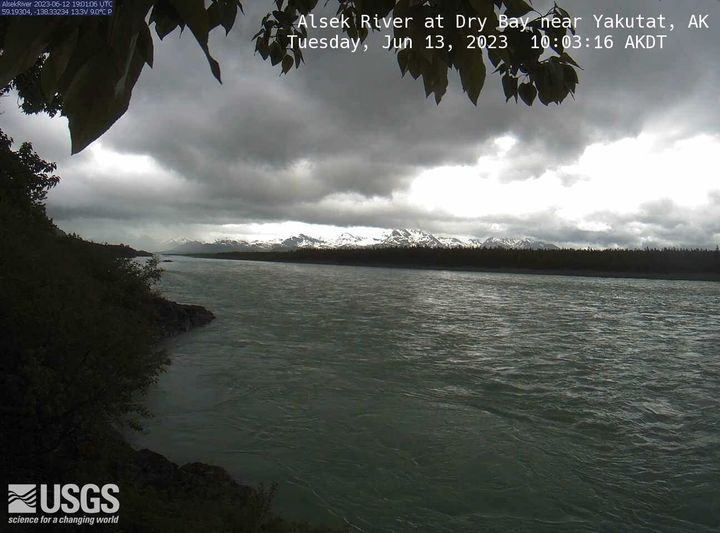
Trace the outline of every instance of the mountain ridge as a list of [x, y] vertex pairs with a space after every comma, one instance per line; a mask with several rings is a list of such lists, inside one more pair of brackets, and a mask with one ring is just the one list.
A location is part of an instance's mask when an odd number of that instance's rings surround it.
[[194, 240], [181, 240], [169, 241], [161, 253], [169, 254], [216, 253], [230, 252], [289, 251], [305, 248], [332, 249], [343, 248], [387, 248], [391, 247], [470, 248], [537, 249], [559, 249], [553, 244], [528, 238], [505, 238], [491, 237], [483, 239], [479, 238], [465, 238], [442, 236], [437, 236], [421, 230], [403, 228], [386, 230], [380, 238], [358, 236], [346, 232], [335, 238], [329, 239], [316, 238], [302, 233], [282, 239], [259, 240], [219, 239], [213, 242], [206, 242]]

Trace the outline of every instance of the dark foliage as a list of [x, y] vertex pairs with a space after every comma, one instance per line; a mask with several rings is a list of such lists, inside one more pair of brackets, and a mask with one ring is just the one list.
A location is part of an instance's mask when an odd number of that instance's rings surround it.
[[35, 114], [43, 112], [52, 117], [62, 110], [62, 97], [57, 95], [52, 99], [48, 101], [44, 96], [42, 92], [41, 81], [41, 73], [45, 60], [41, 56], [31, 68], [15, 77], [9, 84], [4, 87], [0, 88], [0, 96], [7, 94], [13, 89], [17, 91], [20, 107], [25, 114]]
[[[159, 0], [125, 1], [117, 0], [111, 16], [89, 17], [0, 17], [0, 94], [14, 86], [21, 98], [23, 110], [28, 113], [43, 111], [53, 114], [60, 111], [68, 118], [73, 153], [80, 151], [104, 133], [127, 109], [136, 83], [145, 66], [153, 67], [154, 47], [151, 26], [160, 40], [177, 29], [188, 29], [202, 49], [214, 78], [221, 80], [220, 66], [210, 53], [209, 34], [215, 28], [222, 27], [226, 33], [231, 30], [242, 7], [240, 0]], [[426, 96], [433, 95], [438, 104], [447, 90], [450, 70], [458, 71], [463, 91], [475, 105], [490, 71], [498, 75], [506, 98], [532, 105], [536, 100], [545, 105], [562, 102], [577, 90], [579, 66], [565, 50], [566, 39], [575, 32], [570, 14], [556, 5], [543, 14], [524, 0], [337, 0], [337, 13], [350, 22], [342, 30], [351, 38], [365, 39], [371, 30], [362, 18], [392, 16], [410, 19], [408, 27], [393, 29], [394, 38], [412, 40], [411, 46], [395, 50], [400, 72], [422, 80]], [[303, 62], [302, 51], [292, 37], [307, 37], [307, 31], [298, 19], [325, 5], [317, 0], [275, 0], [268, 3], [270, 9], [255, 37], [256, 52], [286, 73]], [[424, 22], [428, 18], [441, 17], [452, 20], [456, 15], [485, 19], [487, 23], [481, 33], [468, 27], [426, 28]], [[501, 16], [526, 17], [530, 22], [525, 30], [498, 27]], [[532, 42], [544, 38], [549, 40], [552, 48], [544, 50]], [[548, 18], [560, 23], [560, 27], [548, 27], [542, 22]], [[478, 36], [494, 44], [481, 46], [473, 42]]]
[[80, 453], [84, 443], [101, 430], [141, 411], [136, 394], [153, 381], [166, 358], [154, 347], [157, 332], [152, 304], [152, 285], [160, 273], [153, 262], [143, 267], [127, 258], [118, 258], [115, 250], [90, 244], [76, 237], [63, 235], [45, 215], [43, 202], [48, 190], [59, 181], [52, 173], [55, 167], [39, 158], [26, 142], [15, 152], [3, 133], [0, 144], [0, 343], [0, 407], [2, 460], [36, 472], [63, 464], [60, 458]]
[[[198, 463], [178, 467], [155, 453], [133, 451], [118, 434], [117, 429], [125, 423], [136, 424], [143, 412], [141, 392], [156, 379], [167, 359], [156, 343], [168, 328], [183, 330], [211, 320], [212, 314], [198, 306], [185, 306], [164, 300], [152, 290], [160, 272], [155, 258], [141, 266], [131, 259], [139, 253], [127, 246], [92, 244], [59, 231], [46, 216], [43, 202], [48, 192], [58, 181], [53, 164], [41, 160], [27, 142], [14, 151], [11, 140], [0, 131], [0, 475], [9, 482], [56, 483], [117, 483], [121, 489], [122, 508], [119, 525], [107, 527], [109, 531], [176, 532], [211, 531], [215, 532], [320, 533], [328, 530], [283, 521], [269, 511], [275, 491], [242, 487], [220, 468]], [[76, 531], [72, 526], [63, 526], [63, 531]]]
[[0, 192], [0, 206], [5, 214], [10, 211], [14, 211], [17, 217], [31, 217], [34, 222], [40, 222], [45, 216], [44, 201], [49, 190], [58, 183], [59, 178], [52, 174], [56, 168], [55, 164], [44, 161], [34, 152], [30, 143], [23, 143], [17, 151], [12, 150], [12, 139], [0, 130]]
[[89, 247], [102, 248], [108, 253], [118, 258], [153, 257], [152, 253], [142, 250], [137, 250], [125, 244], [111, 244], [103, 243], [103, 244], [91, 242], [86, 242]]

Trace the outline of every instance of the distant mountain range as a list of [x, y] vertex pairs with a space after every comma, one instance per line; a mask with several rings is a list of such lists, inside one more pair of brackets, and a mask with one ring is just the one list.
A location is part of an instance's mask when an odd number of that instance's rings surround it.
[[345, 233], [334, 239], [321, 239], [302, 234], [283, 239], [263, 240], [217, 240], [211, 243], [191, 240], [178, 240], [168, 242], [162, 253], [169, 254], [178, 254], [265, 251], [290, 251], [302, 248], [335, 249], [340, 248], [405, 247], [458, 248], [463, 247], [482, 248], [525, 249], [558, 249], [556, 245], [530, 239], [512, 239], [491, 237], [486, 239], [448, 237], [436, 236], [423, 231], [411, 229], [393, 229], [387, 231], [379, 238], [368, 238]]

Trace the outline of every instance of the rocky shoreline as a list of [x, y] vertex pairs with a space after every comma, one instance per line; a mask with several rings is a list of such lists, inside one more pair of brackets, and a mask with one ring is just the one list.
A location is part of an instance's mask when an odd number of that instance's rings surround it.
[[205, 325], [215, 319], [215, 315], [210, 311], [202, 306], [189, 304], [183, 304], [171, 301], [159, 296], [153, 303], [157, 318], [158, 327], [163, 338], [171, 337], [191, 330], [191, 329]]
[[[235, 500], [244, 502], [253, 488], [238, 484], [222, 467], [198, 463], [189, 463], [180, 467], [162, 455], [149, 449], [133, 450], [132, 464], [138, 481], [141, 486], [147, 485], [168, 492], [188, 492], [205, 494], [209, 490], [229, 495]], [[207, 324], [215, 319], [215, 315], [203, 306], [178, 303], [158, 296], [153, 302], [160, 332], [162, 338], [169, 338]]]
[[[197, 531], [201, 528], [217, 532], [252, 531], [274, 533], [347, 533], [347, 529], [324, 528], [304, 523], [289, 522], [277, 516], [270, 510], [277, 485], [253, 487], [239, 482], [222, 467], [199, 462], [192, 462], [180, 466], [159, 453], [149, 449], [134, 449], [126, 439], [120, 437], [118, 458], [123, 458], [116, 467], [132, 488], [130, 492], [141, 496], [140, 500], [130, 503], [135, 510], [129, 527], [133, 531]], [[158, 296], [153, 302], [161, 336], [160, 340], [178, 335], [207, 324], [215, 319], [215, 315], [203, 306], [177, 303]], [[150, 521], [156, 522], [151, 528]]]
[[[151, 488], [171, 499], [184, 500], [188, 498], [199, 499], [243, 507], [256, 489], [247, 485], [239, 484], [223, 467], [197, 462], [188, 463], [181, 466], [171, 461], [161, 454], [147, 448], [136, 450], [126, 444], [129, 457], [127, 464], [134, 484], [141, 488]], [[178, 303], [158, 296], [153, 302], [157, 318], [157, 322], [162, 338], [173, 337], [205, 325], [215, 319], [215, 315], [203, 306]]]
[[252, 487], [238, 483], [227, 471], [220, 467], [198, 462], [190, 463], [180, 466], [158, 453], [148, 449], [133, 450], [130, 465], [135, 483], [142, 488], [150, 487], [172, 498], [184, 499], [190, 497], [232, 504], [242, 507], [254, 491]]

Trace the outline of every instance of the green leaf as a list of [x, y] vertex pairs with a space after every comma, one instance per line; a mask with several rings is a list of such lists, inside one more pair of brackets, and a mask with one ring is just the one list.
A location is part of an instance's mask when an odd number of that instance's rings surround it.
[[219, 13], [219, 20], [227, 35], [232, 28], [235, 22], [237, 16], [238, 6], [237, 0], [218, 0], [217, 2]]
[[174, 7], [170, 5], [169, 0], [158, 0], [151, 11], [150, 22], [155, 22], [155, 29], [158, 36], [161, 40], [177, 28], [181, 22], [180, 17]]
[[509, 17], [522, 17], [534, 10], [528, 3], [523, 0], [505, 0], [506, 6], [507, 6], [506, 13]]
[[526, 105], [531, 106], [533, 103], [537, 95], [537, 90], [532, 83], [527, 82], [520, 85], [518, 89], [518, 93], [520, 97]]
[[267, 59], [270, 53], [270, 48], [268, 43], [266, 39], [262, 38], [258, 38], [256, 42], [256, 51], [262, 56], [263, 60]]
[[470, 5], [475, 12], [476, 13], [481, 16], [488, 17], [492, 13], [494, 13], [494, 8], [492, 2], [487, 0], [470, 0]]
[[466, 93], [473, 104], [477, 105], [477, 101], [484, 85], [486, 74], [486, 70], [481, 49], [470, 49], [467, 48], [459, 50], [456, 63], [460, 76], [463, 89]]
[[563, 65], [564, 81], [565, 88], [573, 94], [579, 81], [577, 73], [573, 67], [569, 65]]
[[203, 0], [170, 0], [170, 2], [175, 9], [182, 21], [188, 26], [195, 37], [201, 45], [207, 46], [208, 35], [210, 30], [207, 11], [205, 9]]
[[154, 46], [149, 27], [145, 25], [142, 25], [139, 35], [138, 47], [144, 58], [146, 63], [152, 68], [154, 59]]
[[75, 74], [63, 95], [63, 112], [68, 118], [71, 136], [73, 154], [81, 151], [105, 132], [124, 114], [128, 107], [133, 88], [145, 63], [145, 59], [137, 44], [138, 38], [130, 38], [127, 59], [120, 62], [109, 58], [113, 57], [109, 47], [99, 46], [95, 53]]
[[40, 78], [41, 89], [47, 102], [51, 102], [58, 90], [58, 82], [68, 66], [71, 57], [75, 51], [78, 40], [79, 28], [76, 27], [66, 38], [53, 48], [43, 65]]
[[408, 69], [410, 55], [410, 49], [403, 49], [398, 51], [397, 58], [398, 64], [400, 68], [403, 77], [406, 73]]
[[219, 2], [216, 0], [214, 0], [212, 4], [208, 7], [207, 11], [208, 19], [209, 26], [211, 30], [215, 28], [221, 24], [219, 10]]
[[210, 22], [208, 14], [204, 6], [204, 0], [169, 0], [179, 15], [182, 20], [190, 29], [204, 53], [214, 76], [221, 83], [221, 75], [219, 63], [210, 55], [208, 44], [208, 39], [210, 27]]
[[31, 68], [46, 49], [51, 40], [53, 32], [62, 22], [60, 17], [47, 18], [43, 17], [3, 17], [6, 29], [2, 53], [0, 57], [0, 88], [8, 85], [13, 78]]
[[439, 104], [442, 98], [446, 93], [448, 85], [448, 67], [439, 57], [435, 57], [432, 67], [433, 71], [433, 92], [435, 96], [436, 104]]
[[287, 74], [291, 69], [294, 63], [293, 57], [289, 55], [287, 55], [283, 58], [282, 63], [282, 72], [283, 74]]
[[502, 84], [505, 96], [507, 101], [514, 97], [517, 102], [518, 92], [518, 79], [515, 77], [507, 74], [502, 77]]
[[272, 65], [277, 65], [283, 60], [284, 56], [284, 52], [279, 44], [275, 40], [270, 46], [270, 57]]
[[161, 40], [166, 36], [174, 31], [179, 25], [177, 21], [168, 17], [163, 16], [156, 19], [155, 24], [155, 28], [157, 34]]
[[582, 70], [580, 66], [567, 52], [563, 52], [560, 56], [561, 61], [562, 61], [569, 64], [581, 69]]

